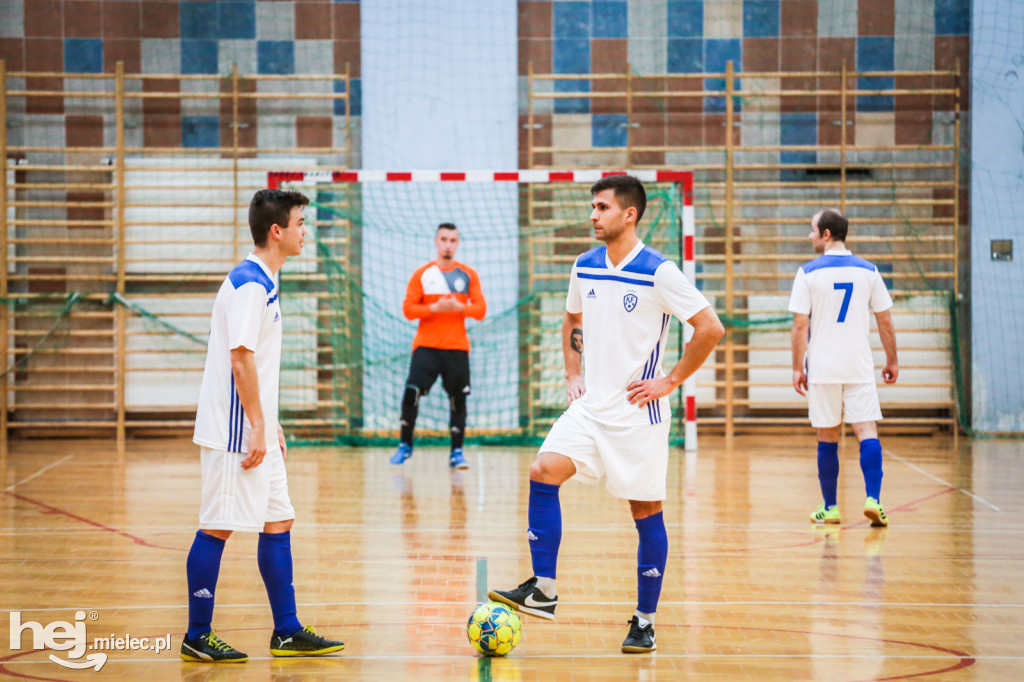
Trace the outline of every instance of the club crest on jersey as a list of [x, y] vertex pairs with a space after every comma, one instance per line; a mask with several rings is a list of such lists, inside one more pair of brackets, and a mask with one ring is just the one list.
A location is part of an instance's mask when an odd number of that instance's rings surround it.
[[626, 311], [631, 312], [636, 307], [638, 300], [636, 293], [631, 290], [624, 295], [623, 302]]

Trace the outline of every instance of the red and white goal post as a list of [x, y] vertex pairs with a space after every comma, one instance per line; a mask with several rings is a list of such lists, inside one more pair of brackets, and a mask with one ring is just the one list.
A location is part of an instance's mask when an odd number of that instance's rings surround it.
[[[312, 184], [327, 183], [378, 183], [382, 182], [419, 183], [516, 183], [520, 184], [569, 183], [593, 183], [608, 175], [630, 174], [647, 183], [674, 183], [680, 186], [681, 204], [679, 208], [683, 259], [682, 271], [691, 282], [696, 283], [696, 272], [694, 256], [695, 218], [693, 199], [693, 171], [675, 170], [544, 170], [522, 169], [511, 171], [438, 171], [420, 170], [410, 171], [354, 170], [270, 171], [267, 177], [267, 188], [280, 188], [282, 183]], [[696, 377], [692, 375], [683, 384], [685, 419], [684, 434], [686, 451], [697, 450], [696, 405]], [[693, 327], [684, 323], [684, 344], [688, 345], [693, 335]]]

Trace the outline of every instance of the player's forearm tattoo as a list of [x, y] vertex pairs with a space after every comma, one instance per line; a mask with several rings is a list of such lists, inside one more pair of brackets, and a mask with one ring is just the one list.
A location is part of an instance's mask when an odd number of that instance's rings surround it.
[[582, 355], [583, 351], [583, 338], [582, 329], [578, 328], [574, 328], [571, 332], [570, 337], [570, 347], [579, 354]]

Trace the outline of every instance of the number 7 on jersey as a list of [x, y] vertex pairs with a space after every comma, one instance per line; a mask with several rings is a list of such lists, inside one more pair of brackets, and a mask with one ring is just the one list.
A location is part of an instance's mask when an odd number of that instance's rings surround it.
[[843, 290], [844, 294], [843, 299], [839, 313], [837, 322], [841, 323], [845, 322], [853, 290], [853, 282], [837, 282], [833, 284], [835, 290]]

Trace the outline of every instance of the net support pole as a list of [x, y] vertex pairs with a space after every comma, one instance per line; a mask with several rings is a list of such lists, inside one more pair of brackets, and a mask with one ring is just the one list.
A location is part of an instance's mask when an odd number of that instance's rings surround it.
[[[695, 249], [695, 218], [693, 200], [693, 179], [691, 175], [680, 183], [682, 236], [683, 242], [683, 260], [682, 269], [685, 277], [696, 287]], [[683, 390], [685, 417], [684, 426], [684, 447], [687, 452], [695, 452], [697, 448], [696, 395], [696, 378], [694, 373], [683, 382]], [[694, 330], [690, 324], [684, 323], [684, 353], [693, 336]]]
[[[13, 310], [7, 300], [8, 294], [8, 227], [7, 180], [8, 167], [7, 154], [7, 90], [6, 67], [5, 60], [0, 59], [0, 300], [0, 337], [2, 345], [2, 366], [8, 366], [9, 348], [9, 332], [10, 316]], [[0, 458], [6, 466], [8, 427], [8, 374], [3, 372], [0, 376]]]
[[[117, 61], [115, 71], [116, 154], [115, 159], [115, 186], [116, 190], [115, 221], [117, 252], [117, 293], [123, 298], [126, 293], [126, 262], [125, 249], [126, 245], [125, 224], [125, 141], [124, 108], [125, 92], [124, 61]], [[119, 461], [124, 457], [126, 442], [126, 352], [127, 346], [126, 323], [126, 310], [124, 306], [117, 306], [116, 313], [117, 358], [116, 363], [116, 444]]]

